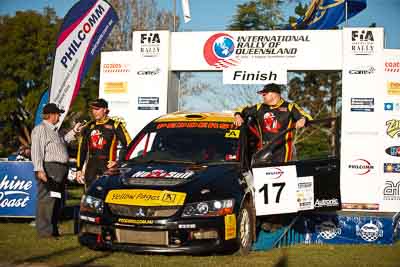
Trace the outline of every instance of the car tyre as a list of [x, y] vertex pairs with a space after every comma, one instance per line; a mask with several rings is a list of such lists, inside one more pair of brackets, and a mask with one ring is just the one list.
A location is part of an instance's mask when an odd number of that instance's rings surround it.
[[237, 229], [237, 239], [238, 247], [239, 247], [236, 253], [236, 255], [247, 255], [250, 251], [252, 246], [253, 240], [253, 222], [251, 214], [251, 209], [250, 205], [248, 201], [246, 201], [243, 205], [243, 206], [240, 210], [238, 218]]

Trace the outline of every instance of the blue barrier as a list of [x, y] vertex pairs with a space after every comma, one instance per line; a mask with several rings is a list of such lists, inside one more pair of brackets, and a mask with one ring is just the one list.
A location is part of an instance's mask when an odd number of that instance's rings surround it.
[[32, 162], [25, 161], [12, 162], [14, 161], [7, 161], [3, 162], [0, 162], [0, 217], [35, 217], [36, 207], [37, 184], [34, 175]]

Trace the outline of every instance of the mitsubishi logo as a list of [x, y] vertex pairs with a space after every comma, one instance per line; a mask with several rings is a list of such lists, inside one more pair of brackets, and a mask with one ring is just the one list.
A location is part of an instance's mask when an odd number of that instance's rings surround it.
[[135, 216], [140, 217], [145, 217], [146, 216], [144, 210], [145, 209], [139, 208], [135, 215]]

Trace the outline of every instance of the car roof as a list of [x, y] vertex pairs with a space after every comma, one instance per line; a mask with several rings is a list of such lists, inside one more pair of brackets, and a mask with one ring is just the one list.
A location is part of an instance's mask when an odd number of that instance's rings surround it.
[[162, 116], [153, 121], [157, 123], [162, 122], [177, 122], [175, 121], [184, 122], [202, 121], [215, 122], [224, 122], [233, 123], [234, 119], [232, 113], [230, 112], [189, 112], [177, 111], [179, 112], [170, 113]]

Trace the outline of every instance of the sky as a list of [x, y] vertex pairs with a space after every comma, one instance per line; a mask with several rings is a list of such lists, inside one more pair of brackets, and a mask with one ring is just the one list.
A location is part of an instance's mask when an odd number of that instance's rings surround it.
[[[245, 0], [190, 0], [190, 5], [192, 20], [186, 24], [182, 23], [180, 29], [184, 31], [220, 31], [225, 29], [230, 22], [238, 4], [248, 2]], [[398, 27], [400, 14], [400, 0], [367, 0], [367, 8], [349, 21], [349, 26], [368, 26], [374, 21], [378, 27], [385, 27], [386, 48], [396, 49], [400, 49], [400, 27]], [[42, 11], [43, 7], [48, 6], [53, 7], [59, 17], [63, 17], [77, 0], [0, 0], [0, 15], [8, 14], [13, 15], [16, 11], [32, 9], [38, 11]], [[173, 0], [157, 0], [158, 7], [173, 11]], [[181, 6], [181, 0], [176, 0], [176, 7], [177, 14], [183, 23], [183, 18]], [[285, 16], [293, 15], [293, 4], [289, 4], [284, 8]], [[309, 2], [310, 0], [304, 2]]]

